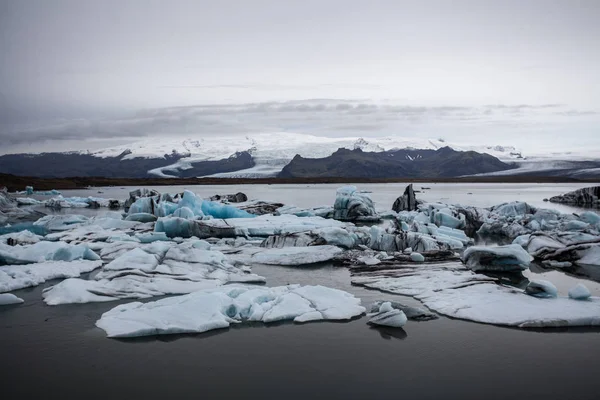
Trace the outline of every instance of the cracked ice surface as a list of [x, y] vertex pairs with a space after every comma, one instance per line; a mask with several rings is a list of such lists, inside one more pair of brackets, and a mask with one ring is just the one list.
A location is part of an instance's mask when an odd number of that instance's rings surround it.
[[364, 313], [366, 309], [360, 305], [361, 300], [346, 292], [321, 286], [307, 286], [293, 285], [268, 288], [263, 288], [228, 285], [224, 287], [199, 291], [187, 295], [168, 298], [144, 304], [137, 302], [120, 305], [103, 314], [95, 324], [105, 331], [109, 337], [131, 337], [164, 334], [195, 333], [228, 327], [232, 323], [259, 321], [266, 323], [291, 319], [295, 322], [304, 322], [320, 320], [347, 320]]
[[102, 261], [96, 261], [79, 260], [70, 262], [56, 261], [52, 261], [36, 263], [24, 265], [12, 265], [0, 266], [0, 292], [6, 292], [34, 286], [36, 286], [52, 279], [79, 277], [83, 273], [91, 272], [102, 265]]
[[600, 297], [591, 297], [585, 301], [574, 300], [567, 297], [547, 298], [539, 298], [528, 295], [522, 290], [498, 284], [491, 278], [469, 271], [459, 263], [439, 263], [413, 267], [397, 267], [386, 271], [362, 272], [353, 276], [352, 283], [397, 294], [414, 296], [432, 310], [451, 317], [491, 324], [514, 326], [523, 328], [573, 326], [600, 326]]
[[171, 242], [158, 242], [133, 248], [126, 248], [109, 263], [104, 266], [93, 280], [69, 279], [47, 289], [43, 293], [44, 300], [48, 305], [109, 301], [125, 298], [145, 298], [169, 294], [184, 294], [203, 289], [211, 288], [232, 282], [264, 282], [264, 278], [247, 272], [243, 269], [230, 264], [225, 255], [218, 251], [205, 249], [206, 242], [193, 240], [179, 244]]

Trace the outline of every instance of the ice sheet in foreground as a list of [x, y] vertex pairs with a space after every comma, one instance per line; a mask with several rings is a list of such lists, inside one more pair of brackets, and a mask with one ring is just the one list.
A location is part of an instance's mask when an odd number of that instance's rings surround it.
[[219, 288], [199, 291], [187, 295], [163, 299], [145, 304], [137, 302], [120, 305], [103, 314], [95, 324], [105, 331], [109, 337], [132, 337], [165, 334], [196, 333], [227, 327], [231, 324], [252, 321], [261, 321], [266, 323], [284, 320], [292, 320], [296, 322], [304, 322], [320, 320], [347, 320], [364, 313], [366, 309], [360, 305], [361, 300], [346, 292], [321, 286], [305, 286], [293, 285], [268, 288], [232, 285]]
[[592, 297], [584, 301], [571, 299], [567, 297], [547, 298], [539, 298], [528, 295], [523, 290], [498, 284], [492, 279], [468, 270], [461, 263], [452, 263], [427, 264], [416, 267], [395, 266], [389, 270], [367, 271], [354, 274], [352, 283], [397, 294], [414, 296], [432, 310], [451, 317], [491, 324], [514, 326], [523, 328], [538, 327], [582, 326], [600, 326], [600, 298]]

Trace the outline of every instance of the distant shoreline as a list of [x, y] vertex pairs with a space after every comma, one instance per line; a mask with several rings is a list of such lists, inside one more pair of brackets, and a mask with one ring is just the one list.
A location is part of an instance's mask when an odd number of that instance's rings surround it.
[[325, 178], [321, 177], [313, 178], [260, 178], [256, 179], [248, 178], [123, 178], [89, 177], [49, 178], [30, 177], [0, 174], [0, 187], [6, 186], [10, 192], [24, 190], [26, 186], [33, 186], [35, 190], [68, 189], [84, 189], [88, 187], [127, 186], [136, 186], [141, 187], [150, 186], [187, 185], [230, 185], [253, 184], [334, 184], [357, 183], [576, 183], [580, 182], [583, 186], [598, 182], [598, 180], [590, 179], [576, 179], [563, 177], [509, 176], [489, 176], [446, 178], [433, 178], [427, 179], [417, 178], [349, 178], [335, 177]]

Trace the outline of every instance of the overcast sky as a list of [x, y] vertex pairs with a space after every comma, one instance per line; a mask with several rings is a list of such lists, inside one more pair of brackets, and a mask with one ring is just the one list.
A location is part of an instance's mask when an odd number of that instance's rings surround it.
[[[75, 148], [99, 146], [90, 137], [107, 139], [106, 143], [153, 134], [209, 135], [222, 132], [226, 125], [231, 133], [268, 129], [340, 136], [340, 132], [357, 136], [400, 135], [460, 136], [473, 135], [473, 141], [512, 144], [524, 132], [528, 134], [526, 146], [544, 139], [562, 145], [577, 142], [600, 147], [600, 0], [406, 1], [349, 0], [253, 1], [49, 0], [0, 0], [0, 139], [5, 143], [1, 152], [22, 149], [25, 142], [29, 151], [64, 149], [64, 142]], [[219, 115], [182, 118], [155, 120], [136, 110], [198, 105], [256, 103], [310, 105], [309, 99], [337, 99], [329, 104], [361, 104], [427, 108], [427, 114], [413, 130], [405, 113], [387, 108], [384, 125], [379, 111], [348, 122], [354, 129], [338, 129], [344, 109], [322, 115], [301, 126], [307, 109], [273, 110], [263, 104], [261, 112], [240, 120], [235, 109], [227, 108]], [[440, 128], [439, 113], [446, 107], [463, 107], [480, 116], [462, 129], [466, 116], [452, 120], [452, 129]], [[519, 114], [499, 110], [498, 106], [521, 106]], [[152, 114], [165, 116], [165, 110]], [[179, 112], [167, 111], [171, 117]]]

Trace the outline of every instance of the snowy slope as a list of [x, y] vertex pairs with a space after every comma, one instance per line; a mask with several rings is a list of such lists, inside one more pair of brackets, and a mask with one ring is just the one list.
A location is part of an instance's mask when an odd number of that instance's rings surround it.
[[221, 177], [260, 177], [275, 176], [297, 154], [307, 158], [320, 158], [328, 156], [340, 148], [357, 149], [373, 152], [407, 148], [418, 149], [437, 149], [447, 146], [459, 151], [471, 150], [490, 154], [504, 161], [523, 159], [521, 153], [512, 146], [472, 146], [447, 143], [439, 139], [429, 139], [394, 137], [362, 138], [353, 137], [343, 138], [332, 138], [290, 133], [277, 133], [275, 134], [255, 134], [244, 136], [229, 136], [207, 137], [194, 139], [190, 138], [151, 139], [86, 153], [99, 157], [115, 157], [125, 153], [124, 159], [142, 158], [161, 158], [166, 154], [176, 153], [185, 156], [175, 164], [149, 171], [156, 176], [172, 176], [169, 170], [190, 168], [190, 164], [201, 161], [224, 159], [237, 152], [249, 151], [257, 166], [244, 170], [213, 175]]

